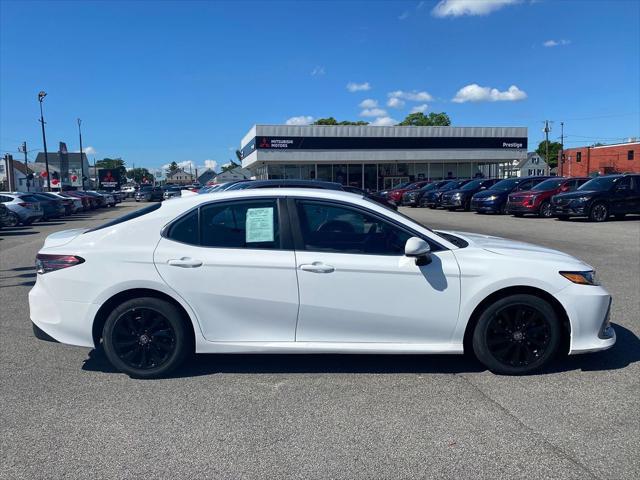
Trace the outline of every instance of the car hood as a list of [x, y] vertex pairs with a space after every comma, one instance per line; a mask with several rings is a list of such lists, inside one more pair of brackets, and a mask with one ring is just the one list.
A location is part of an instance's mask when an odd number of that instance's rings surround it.
[[603, 192], [587, 190], [577, 191], [578, 190], [571, 192], [560, 193], [555, 196], [557, 198], [573, 199], [574, 198], [587, 197], [596, 195]]
[[510, 193], [509, 191], [502, 191], [486, 189], [474, 194], [475, 199], [476, 198], [483, 198], [488, 197], [493, 195], [498, 196], [506, 195]]
[[453, 231], [447, 231], [446, 233], [460, 237], [467, 241], [470, 245], [501, 255], [531, 259], [538, 259], [543, 260], [544, 258], [565, 261], [584, 263], [580, 260], [570, 255], [560, 251], [537, 245], [505, 238], [474, 233]]

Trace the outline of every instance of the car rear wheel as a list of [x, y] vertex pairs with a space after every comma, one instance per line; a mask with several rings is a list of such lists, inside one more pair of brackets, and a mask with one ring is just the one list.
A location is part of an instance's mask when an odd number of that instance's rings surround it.
[[607, 205], [603, 203], [595, 203], [591, 208], [589, 215], [589, 220], [596, 222], [602, 222], [607, 220], [609, 216], [609, 213]]
[[191, 348], [188, 332], [180, 312], [169, 302], [155, 298], [149, 297], [126, 301], [114, 310], [108, 317], [103, 330], [103, 345], [107, 357], [115, 368], [135, 378], [155, 378], [167, 375], [183, 362]]
[[538, 215], [543, 218], [548, 218], [552, 217], [553, 213], [552, 208], [549, 202], [545, 201], [540, 205]]
[[7, 219], [5, 223], [5, 226], [9, 227], [13, 227], [17, 226], [20, 222], [19, 217], [13, 212], [9, 212], [7, 216]]
[[473, 336], [473, 350], [479, 360], [491, 371], [501, 374], [526, 374], [545, 366], [556, 355], [560, 342], [561, 332], [557, 315], [549, 303], [537, 296], [525, 294], [518, 294], [503, 298], [490, 305], [481, 315], [475, 328]]

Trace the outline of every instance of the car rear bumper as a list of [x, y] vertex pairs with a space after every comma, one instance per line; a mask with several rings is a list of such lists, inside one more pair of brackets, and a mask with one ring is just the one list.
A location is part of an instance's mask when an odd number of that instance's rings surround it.
[[60, 300], [52, 297], [46, 290], [41, 282], [37, 282], [28, 294], [31, 321], [39, 328], [58, 342], [77, 346], [94, 347], [92, 332], [92, 320], [99, 309], [99, 305], [87, 303]]

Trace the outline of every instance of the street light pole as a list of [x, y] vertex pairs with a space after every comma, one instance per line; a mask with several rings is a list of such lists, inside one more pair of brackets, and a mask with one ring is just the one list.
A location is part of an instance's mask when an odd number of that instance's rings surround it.
[[84, 179], [85, 177], [84, 170], [83, 154], [82, 143], [81, 123], [81, 119], [79, 117], [77, 120], [79, 134], [80, 150], [81, 175], [81, 179], [82, 189], [83, 191], [85, 187], [85, 183]]
[[38, 99], [40, 106], [41, 117], [40, 120], [42, 129], [43, 143], [45, 159], [45, 165], [47, 180], [47, 190], [51, 193], [51, 181], [49, 171], [48, 153], [47, 151], [45, 129], [45, 124], [43, 114], [43, 110], [42, 103], [47, 94], [43, 91], [38, 92]]

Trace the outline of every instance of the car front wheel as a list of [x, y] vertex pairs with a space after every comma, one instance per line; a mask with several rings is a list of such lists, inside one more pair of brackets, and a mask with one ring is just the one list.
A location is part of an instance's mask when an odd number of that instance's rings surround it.
[[165, 300], [150, 297], [129, 300], [114, 309], [107, 319], [103, 331], [103, 343], [106, 356], [115, 368], [135, 378], [155, 378], [165, 376], [181, 364], [192, 348], [189, 335], [182, 316], [175, 306]]
[[609, 213], [607, 205], [603, 203], [595, 203], [592, 207], [589, 213], [589, 220], [596, 222], [602, 222], [607, 220], [609, 216]]
[[9, 212], [7, 216], [7, 219], [5, 223], [5, 226], [9, 227], [13, 227], [17, 226], [20, 222], [20, 220], [18, 216], [14, 213], [13, 212]]
[[481, 315], [473, 333], [473, 350], [479, 360], [491, 371], [501, 374], [526, 374], [543, 367], [556, 355], [560, 342], [561, 332], [557, 315], [549, 303], [537, 296], [526, 294], [517, 294], [500, 299], [490, 305]]
[[549, 202], [545, 201], [540, 205], [539, 210], [539, 216], [545, 218], [549, 218], [553, 216], [553, 213], [552, 208]]

